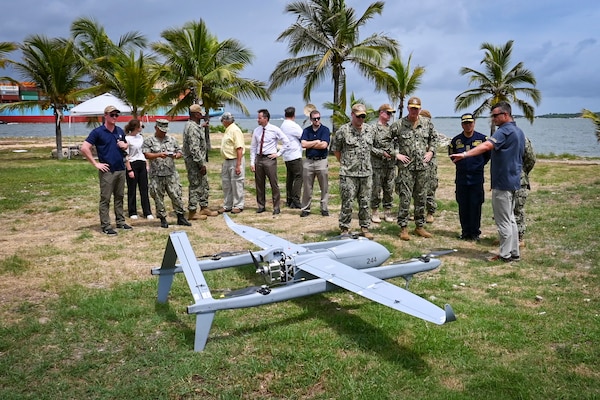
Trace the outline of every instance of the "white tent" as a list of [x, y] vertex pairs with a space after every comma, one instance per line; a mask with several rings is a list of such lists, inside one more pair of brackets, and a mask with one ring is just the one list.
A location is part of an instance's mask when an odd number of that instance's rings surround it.
[[69, 116], [101, 116], [104, 114], [104, 110], [107, 106], [112, 105], [116, 107], [122, 114], [130, 114], [132, 111], [131, 107], [115, 96], [109, 93], [105, 93], [103, 94], [83, 102], [72, 108], [69, 112]]

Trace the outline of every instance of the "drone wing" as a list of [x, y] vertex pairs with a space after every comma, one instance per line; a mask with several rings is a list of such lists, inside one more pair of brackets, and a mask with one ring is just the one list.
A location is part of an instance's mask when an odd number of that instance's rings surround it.
[[252, 243], [264, 249], [276, 248], [280, 248], [287, 254], [297, 254], [307, 252], [306, 248], [259, 229], [242, 225], [236, 223], [228, 216], [224, 213], [224, 218], [229, 228], [242, 237]]
[[326, 257], [317, 256], [301, 262], [297, 267], [305, 271], [340, 287], [394, 309], [436, 324], [441, 325], [456, 319], [449, 305], [444, 310], [424, 299], [404, 289]]

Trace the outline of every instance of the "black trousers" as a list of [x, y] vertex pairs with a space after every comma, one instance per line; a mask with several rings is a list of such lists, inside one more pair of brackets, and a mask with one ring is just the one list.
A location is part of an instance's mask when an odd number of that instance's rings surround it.
[[482, 205], [484, 201], [484, 191], [483, 184], [476, 184], [474, 185], [456, 185], [456, 200], [458, 204], [459, 212], [459, 218], [463, 237], [478, 237], [481, 233], [480, 229], [482, 209]]
[[147, 216], [152, 214], [149, 197], [148, 186], [148, 178], [146, 162], [141, 160], [131, 162], [132, 171], [134, 171], [134, 178], [130, 178], [127, 173], [128, 205], [128, 216], [137, 215], [137, 210], [136, 191], [139, 186], [140, 198], [142, 207], [143, 215]]
[[285, 161], [286, 167], [286, 203], [288, 207], [293, 206], [301, 207], [301, 203], [300, 199], [303, 181], [303, 165], [302, 158], [298, 158], [297, 160]]

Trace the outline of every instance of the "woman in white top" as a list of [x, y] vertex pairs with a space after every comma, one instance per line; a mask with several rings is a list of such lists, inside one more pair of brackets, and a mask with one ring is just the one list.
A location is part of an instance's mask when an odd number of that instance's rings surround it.
[[126, 161], [126, 168], [128, 195], [128, 212], [131, 219], [138, 219], [136, 204], [136, 188], [139, 187], [143, 215], [148, 219], [153, 219], [149, 198], [148, 185], [148, 173], [146, 159], [142, 151], [142, 147], [144, 139], [141, 133], [143, 127], [138, 119], [132, 119], [127, 124], [124, 129], [126, 136], [125, 138], [128, 144], [128, 155]]

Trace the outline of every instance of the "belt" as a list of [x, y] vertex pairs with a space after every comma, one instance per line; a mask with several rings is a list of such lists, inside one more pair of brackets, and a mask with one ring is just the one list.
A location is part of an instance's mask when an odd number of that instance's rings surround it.
[[322, 157], [307, 157], [307, 159], [312, 160], [323, 160], [327, 158], [328, 157], [324, 156]]
[[272, 155], [273, 154], [259, 154], [256, 156], [261, 157], [268, 157]]

